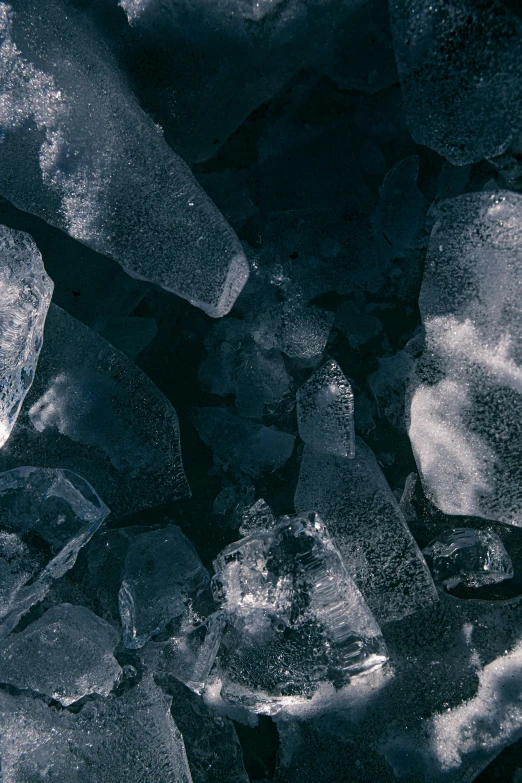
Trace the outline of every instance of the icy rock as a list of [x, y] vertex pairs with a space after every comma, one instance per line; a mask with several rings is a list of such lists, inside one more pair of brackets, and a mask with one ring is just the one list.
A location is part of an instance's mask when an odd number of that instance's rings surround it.
[[[54, 580], [62, 576], [74, 565], [79, 551], [91, 538], [109, 514], [109, 510], [86, 481], [70, 471], [24, 467], [0, 474], [0, 638], [6, 637], [31, 606], [43, 599]], [[53, 556], [49, 559], [33, 540], [35, 536], [47, 544]]]
[[221, 460], [242, 470], [254, 478], [259, 477], [265, 472], [272, 472], [283, 466], [292, 455], [295, 437], [274, 427], [267, 427], [239, 417], [225, 408], [208, 407], [199, 409], [195, 415], [194, 422], [199, 435]]
[[398, 504], [372, 452], [361, 439], [356, 438], [354, 459], [350, 459], [319, 453], [306, 445], [303, 455], [295, 498], [295, 508], [299, 512], [312, 508], [321, 516], [340, 552], [348, 572], [361, 591], [371, 610], [380, 624], [400, 619], [425, 607], [437, 600], [437, 592], [427, 566], [406, 524]]
[[469, 528], [455, 528], [439, 534], [423, 551], [435, 582], [452, 589], [461, 583], [468, 587], [479, 587], [512, 578], [514, 573], [512, 562], [499, 537], [491, 530], [477, 530]]
[[121, 676], [121, 670], [112, 653], [119, 640], [119, 634], [114, 628], [84, 607], [62, 604], [50, 609], [38, 620], [19, 633], [10, 635], [0, 646], [0, 681], [24, 689], [29, 689], [49, 696], [66, 706], [89, 694], [97, 693], [106, 697]]
[[132, 543], [126, 555], [124, 576], [119, 595], [119, 603], [125, 647], [140, 648], [154, 635], [158, 634], [170, 620], [187, 621], [190, 615], [192, 599], [197, 596], [210, 581], [209, 574], [202, 564], [194, 547], [176, 525], [138, 536]]
[[178, 420], [172, 405], [143, 372], [101, 337], [56, 306], [51, 304], [46, 323], [43, 346], [36, 375], [12, 436], [0, 453], [0, 468], [7, 469], [25, 462], [46, 466], [60, 465], [83, 476], [94, 485], [110, 506], [113, 513], [126, 513], [184, 496], [189, 492], [181, 461]]
[[188, 300], [212, 316], [222, 316], [230, 309], [248, 277], [248, 266], [239, 241], [225, 220], [196, 182], [187, 166], [168, 146], [159, 127], [142, 111], [104, 42], [106, 35], [98, 35], [85, 13], [71, 12], [66, 2], [55, 0], [46, 4], [45, 13], [37, 0], [19, 0], [12, 6], [2, 3], [0, 17], [1, 44], [0, 59], [0, 85], [5, 98], [2, 105], [2, 140], [0, 144], [0, 192], [19, 208], [37, 215], [98, 252], [115, 259], [130, 275], [156, 283]]
[[418, 155], [412, 155], [396, 164], [387, 174], [380, 191], [380, 197], [375, 216], [375, 229], [376, 235], [384, 249], [388, 244], [388, 252], [392, 254], [398, 254], [415, 245], [424, 226], [428, 204], [417, 184], [419, 165], [419, 159]]
[[506, 4], [497, 0], [478, 4], [472, 0], [420, 0], [392, 0], [389, 6], [395, 52], [408, 125], [416, 142], [428, 146], [455, 164], [462, 165], [500, 154], [505, 151], [513, 137], [519, 133], [522, 114], [522, 21]]
[[27, 234], [0, 226], [0, 255], [1, 261], [0, 282], [0, 447], [4, 445], [14, 426], [24, 399], [32, 384], [43, 340], [44, 325], [53, 290], [53, 283], [45, 271], [40, 253], [31, 237]]
[[522, 526], [522, 494], [518, 477], [522, 438], [519, 422], [522, 407], [522, 319], [519, 304], [522, 293], [522, 196], [504, 191], [496, 193], [473, 193], [443, 202], [438, 207], [429, 245], [419, 303], [425, 334], [424, 352], [410, 381], [409, 436], [426, 493], [441, 510], [450, 515], [470, 515]]
[[35, 783], [49, 779], [63, 780], [69, 783], [152, 783], [193, 783], [182, 738], [170, 713], [171, 700], [156, 687], [151, 678], [146, 679], [120, 697], [94, 697], [77, 713], [49, 708], [41, 701], [23, 697], [15, 698], [4, 693], [0, 694], [0, 709], [2, 774], [4, 783]]
[[321, 683], [333, 682], [336, 687], [342, 687], [355, 677], [383, 665], [387, 658], [386, 648], [379, 628], [359, 591], [348, 575], [338, 551], [318, 515], [313, 514], [283, 518], [277, 526], [266, 532], [254, 534], [227, 547], [216, 559], [213, 589], [216, 600], [220, 602], [229, 624], [222, 641], [214, 675], [222, 679], [221, 694], [225, 701], [243, 706], [255, 712], [276, 713], [286, 704], [311, 697]]
[[350, 384], [335, 360], [329, 360], [313, 374], [309, 380], [297, 390], [297, 414], [300, 438], [308, 445], [316, 451], [342, 457], [353, 457], [355, 444], [354, 421], [353, 415], [354, 409], [353, 393]]

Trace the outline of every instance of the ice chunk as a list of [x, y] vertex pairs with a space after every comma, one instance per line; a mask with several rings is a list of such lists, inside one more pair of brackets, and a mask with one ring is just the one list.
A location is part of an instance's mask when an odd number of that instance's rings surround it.
[[190, 613], [192, 600], [209, 582], [208, 572], [203, 566], [194, 547], [176, 525], [138, 536], [132, 543], [126, 555], [124, 576], [119, 595], [119, 604], [125, 645], [130, 648], [140, 648], [154, 635], [160, 632], [169, 621], [176, 619], [180, 622], [187, 619]]
[[412, 155], [396, 164], [387, 174], [380, 191], [380, 197], [375, 216], [375, 232], [382, 247], [387, 248], [388, 252], [397, 255], [415, 245], [424, 226], [428, 204], [417, 184], [419, 165], [419, 159], [418, 155]]
[[89, 694], [97, 693], [106, 697], [121, 676], [121, 670], [112, 653], [119, 640], [119, 634], [112, 626], [83, 607], [66, 604], [61, 604], [50, 609], [38, 620], [19, 633], [10, 635], [0, 646], [0, 681], [24, 689], [30, 689], [50, 696], [66, 706]]
[[[16, 625], [21, 616], [45, 596], [53, 580], [59, 578], [74, 565], [79, 551], [90, 539], [106, 518], [109, 510], [86, 481], [70, 471], [24, 467], [0, 474], [0, 574], [3, 578], [0, 593], [0, 638], [6, 636]], [[37, 543], [42, 540], [53, 555], [51, 559]]]
[[76, 783], [152, 783], [192, 783], [182, 737], [170, 713], [171, 698], [163, 694], [150, 678], [146, 677], [136, 686], [120, 697], [94, 697], [83, 706], [80, 712], [74, 714], [66, 710], [57, 711], [48, 707], [41, 701], [23, 697], [15, 698], [4, 693], [0, 694], [0, 709], [2, 774], [4, 783], [33, 783], [53, 779]]
[[522, 293], [522, 195], [503, 191], [496, 193], [471, 193], [443, 202], [438, 207], [429, 245], [419, 303], [425, 331], [424, 353], [410, 382], [409, 435], [425, 491], [438, 507], [447, 514], [470, 515], [522, 526], [522, 493], [518, 476], [522, 439], [519, 423], [522, 406], [522, 316], [519, 304]]
[[45, 271], [40, 253], [31, 237], [27, 234], [0, 226], [0, 256], [1, 260], [0, 285], [0, 447], [4, 445], [17, 419], [22, 403], [32, 384], [43, 340], [44, 325], [53, 290], [53, 283]]
[[240, 418], [225, 408], [209, 407], [199, 409], [194, 417], [195, 426], [202, 439], [221, 460], [241, 469], [253, 477], [259, 477], [265, 472], [272, 472], [283, 466], [292, 454], [295, 437], [285, 432]]
[[254, 504], [243, 511], [243, 516], [239, 531], [242, 536], [245, 537], [255, 533], [260, 533], [265, 532], [272, 528], [276, 525], [276, 519], [266, 501], [261, 498]]
[[320, 356], [326, 345], [330, 330], [334, 322], [334, 314], [330, 312], [317, 307], [307, 307], [291, 300], [283, 304], [282, 321], [281, 348], [290, 358], [309, 359]]
[[304, 450], [295, 497], [295, 507], [297, 511], [313, 508], [320, 514], [340, 552], [349, 574], [358, 586], [380, 624], [400, 619], [429, 605], [437, 599], [437, 592], [425, 562], [405, 522], [397, 502], [372, 452], [361, 439], [356, 438], [354, 459], [343, 458], [317, 452], [307, 445]]
[[379, 628], [359, 591], [348, 575], [339, 554], [318, 515], [313, 514], [283, 518], [277, 526], [266, 532], [254, 534], [226, 548], [216, 559], [213, 591], [228, 619], [229, 626], [224, 635], [217, 662], [217, 670], [223, 681], [221, 694], [226, 701], [242, 705], [256, 712], [275, 713], [287, 703], [312, 696], [322, 682], [332, 682], [340, 688], [356, 676], [383, 665], [387, 658], [386, 648]]
[[335, 360], [329, 360], [311, 376], [309, 380], [297, 390], [297, 411], [299, 434], [303, 441], [316, 451], [344, 457], [353, 457], [355, 436], [353, 413], [354, 409], [353, 394], [350, 384]]
[[431, 572], [436, 583], [443, 584], [448, 588], [456, 587], [460, 582], [469, 587], [478, 587], [512, 578], [514, 573], [512, 562], [498, 535], [491, 530], [477, 530], [469, 528], [455, 528], [439, 534], [423, 551]]
[[0, 452], [0, 467], [4, 469], [30, 461], [37, 465], [66, 467], [83, 476], [97, 488], [115, 513], [125, 513], [158, 504], [168, 499], [186, 496], [189, 492], [181, 461], [178, 420], [172, 405], [143, 372], [101, 337], [55, 305], [51, 305], [46, 323], [44, 343], [35, 379], [11, 438]]
[[196, 182], [186, 164], [168, 146], [159, 127], [142, 111], [104, 42], [106, 35], [98, 35], [86, 14], [71, 13], [67, 3], [55, 0], [46, 4], [45, 13], [37, 0], [20, 0], [12, 5], [3, 2], [0, 7], [0, 88], [4, 97], [1, 110], [2, 138], [0, 145], [0, 192], [19, 208], [37, 215], [94, 249], [116, 260], [134, 277], [149, 280], [183, 297], [213, 316], [223, 316], [232, 306], [248, 277], [248, 267], [241, 245], [228, 224]]
[[389, 6], [395, 52], [408, 124], [416, 143], [428, 146], [458, 166], [503, 153], [515, 135], [519, 133], [522, 110], [522, 21], [506, 4], [497, 0], [478, 4], [472, 0], [420, 0], [392, 0]]

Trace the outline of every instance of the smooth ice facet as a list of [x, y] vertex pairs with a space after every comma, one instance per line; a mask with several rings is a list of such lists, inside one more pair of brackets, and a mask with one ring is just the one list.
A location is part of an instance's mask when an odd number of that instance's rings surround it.
[[461, 583], [468, 587], [479, 587], [512, 578], [514, 573], [512, 562], [499, 537], [491, 530], [477, 530], [469, 528], [455, 528], [439, 534], [423, 551], [435, 582], [451, 589]]

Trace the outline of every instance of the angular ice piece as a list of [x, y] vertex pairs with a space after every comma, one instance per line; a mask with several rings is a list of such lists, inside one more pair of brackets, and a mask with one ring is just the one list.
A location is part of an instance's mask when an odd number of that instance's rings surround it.
[[134, 649], [142, 647], [154, 635], [160, 632], [169, 621], [177, 619], [181, 622], [189, 616], [192, 601], [210, 580], [208, 572], [203, 566], [194, 547], [176, 525], [138, 536], [131, 545], [126, 555], [124, 576], [119, 595], [119, 605], [125, 646]]
[[[109, 514], [109, 510], [97, 495], [93, 488], [81, 477], [67, 470], [24, 467], [0, 474], [0, 571], [2, 586], [0, 590], [0, 638], [6, 637], [32, 605], [43, 599], [54, 580], [60, 577], [74, 565], [79, 551], [90, 539]], [[46, 543], [54, 555], [49, 561], [43, 550], [34, 543], [34, 536]]]
[[254, 478], [259, 477], [265, 472], [272, 472], [283, 466], [291, 456], [294, 445], [295, 437], [274, 427], [268, 427], [239, 417], [225, 408], [209, 407], [199, 409], [194, 418], [195, 425], [201, 438], [221, 460], [239, 468]]
[[113, 655], [113, 651], [119, 640], [119, 633], [110, 625], [82, 606], [62, 604], [50, 609], [38, 620], [19, 633], [10, 635], [0, 646], [0, 682], [11, 684], [21, 689], [29, 689], [47, 695], [67, 706], [87, 695], [97, 693], [106, 697], [121, 676], [121, 669]]
[[53, 290], [54, 284], [45, 271], [40, 253], [33, 240], [28, 234], [0, 226], [0, 430], [0, 447], [4, 445], [17, 419], [22, 403], [32, 384], [43, 340], [44, 325]]
[[386, 648], [379, 627], [359, 591], [349, 576], [338, 552], [319, 517], [313, 513], [301, 516], [284, 518], [270, 531], [257, 533], [227, 547], [215, 561], [214, 593], [228, 619], [229, 627], [223, 639], [217, 661], [217, 674], [222, 680], [221, 695], [226, 701], [244, 706], [255, 712], [276, 713], [286, 704], [311, 697], [321, 683], [330, 682], [339, 688], [357, 676], [383, 665], [387, 658]]
[[4, 2], [0, 7], [0, 32], [3, 43], [0, 58], [0, 88], [6, 97], [1, 107], [2, 133], [0, 144], [0, 192], [19, 208], [36, 215], [121, 264], [133, 277], [149, 280], [180, 295], [213, 316], [221, 316], [229, 311], [248, 277], [248, 264], [236, 235], [194, 179], [186, 164], [168, 146], [159, 127], [142, 111], [106, 45], [106, 33], [99, 35], [85, 13], [71, 13], [68, 3], [54, 0], [42, 7], [38, 0], [18, 0], [13, 7]]
[[428, 250], [419, 304], [425, 331], [424, 353], [410, 380], [409, 435], [425, 491], [437, 506], [447, 514], [477, 516], [518, 526], [522, 525], [522, 495], [519, 478], [522, 431], [519, 425], [522, 408], [522, 238], [522, 196], [507, 191], [466, 194], [439, 204]]
[[65, 467], [83, 476], [93, 484], [115, 513], [127, 513], [171, 499], [186, 496], [189, 492], [181, 461], [178, 420], [172, 405], [143, 372], [100, 336], [56, 306], [51, 304], [46, 323], [43, 346], [34, 383], [27, 397], [14, 432], [0, 453], [0, 469], [6, 469], [29, 462], [39, 465]]
[[389, 253], [398, 254], [415, 245], [420, 233], [424, 226], [428, 204], [417, 184], [419, 165], [419, 158], [416, 154], [403, 159], [388, 172], [380, 190], [380, 197], [375, 216], [375, 228], [376, 236], [383, 248]]
[[333, 360], [329, 360], [313, 374], [309, 380], [298, 389], [296, 398], [299, 435], [304, 442], [316, 451], [343, 457], [353, 457], [355, 445], [353, 392], [349, 383], [338, 364]]
[[315, 307], [306, 307], [297, 302], [289, 301], [284, 303], [283, 310], [281, 344], [281, 350], [291, 358], [310, 359], [320, 356], [326, 345], [330, 330], [334, 322], [334, 313]]
[[276, 519], [266, 501], [261, 498], [255, 504], [244, 510], [242, 522], [239, 528], [240, 534], [245, 537], [255, 533], [260, 533], [265, 532], [272, 528], [276, 525]]
[[439, 534], [423, 551], [435, 582], [451, 589], [461, 583], [469, 587], [478, 587], [512, 578], [514, 573], [512, 562], [499, 537], [491, 530], [477, 530], [469, 528], [455, 528]]
[[22, 696], [15, 698], [4, 693], [0, 693], [0, 752], [2, 760], [2, 778], [4, 783], [25, 783], [49, 780], [62, 780], [68, 783], [160, 783], [193, 783], [182, 738], [170, 713], [171, 698], [163, 694], [150, 677], [145, 677], [139, 684], [120, 697], [93, 697], [75, 714], [66, 710], [58, 711], [48, 707], [41, 701]]
[[297, 511], [313, 508], [325, 522], [335, 544], [338, 548], [349, 573], [361, 591], [371, 610], [380, 624], [400, 619], [425, 607], [437, 600], [437, 592], [428, 568], [405, 522], [397, 502], [372, 452], [361, 439], [356, 438], [354, 459], [342, 458], [316, 452], [309, 446], [305, 446], [295, 497], [295, 507]]
[[505, 151], [513, 137], [519, 133], [522, 108], [522, 20], [499, 0], [483, 3], [467, 0], [391, 0], [389, 6], [395, 52], [408, 125], [416, 142], [428, 146], [455, 164], [462, 165], [500, 154]]

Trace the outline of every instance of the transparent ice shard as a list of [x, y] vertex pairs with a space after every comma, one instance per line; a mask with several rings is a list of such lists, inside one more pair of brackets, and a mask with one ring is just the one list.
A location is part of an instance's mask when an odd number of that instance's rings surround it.
[[303, 455], [295, 498], [295, 507], [297, 511], [313, 508], [322, 518], [340, 552], [349, 574], [358, 586], [379, 624], [400, 619], [429, 605], [437, 599], [437, 592], [427, 566], [407, 526], [397, 502], [372, 452], [361, 439], [356, 438], [354, 459], [348, 459], [320, 453], [306, 445]]
[[268, 532], [254, 534], [226, 548], [215, 561], [214, 594], [230, 624], [224, 635], [213, 675], [222, 678], [221, 695], [228, 702], [241, 705], [255, 712], [275, 713], [286, 704], [311, 697], [321, 683], [330, 682], [340, 688], [355, 677], [383, 665], [387, 658], [386, 648], [379, 628], [359, 591], [348, 575], [339, 553], [318, 516], [313, 514], [284, 518]]
[[353, 457], [355, 445], [354, 421], [353, 416], [354, 407], [353, 394], [350, 384], [335, 360], [329, 360], [311, 376], [309, 380], [298, 389], [296, 398], [299, 435], [304, 442], [317, 451], [343, 457]]
[[512, 562], [498, 535], [491, 530], [477, 530], [469, 528], [455, 528], [439, 534], [423, 551], [435, 582], [451, 589], [461, 583], [469, 587], [478, 587], [512, 578], [514, 573]]
[[119, 640], [119, 633], [110, 625], [82, 606], [74, 606], [70, 604], [61, 604], [51, 608], [39, 619], [17, 634], [12, 634], [0, 644], [0, 682], [11, 684], [20, 689], [28, 689], [47, 695], [67, 706], [87, 695], [97, 693], [106, 697], [121, 676], [121, 669], [113, 655], [113, 651]]
[[[109, 514], [109, 510], [88, 483], [84, 479], [68, 470], [46, 469], [25, 466], [0, 474], [0, 572], [2, 584], [0, 591], [0, 638], [5, 637], [16, 625], [21, 617], [36, 603], [44, 598], [54, 580], [59, 578], [74, 565], [79, 551], [87, 543]], [[35, 537], [46, 543], [52, 554], [51, 560], [34, 541]]]
[[179, 443], [179, 429], [177, 415], [171, 404], [143, 372], [99, 335], [56, 306], [51, 305], [46, 323], [44, 342], [35, 378], [12, 436], [0, 452], [0, 467], [4, 469], [26, 462], [48, 466], [58, 465], [74, 471], [92, 483], [107, 501], [113, 513], [127, 513], [171, 499], [186, 496], [189, 491], [182, 465]]
[[277, 521], [265, 500], [261, 498], [254, 504], [243, 511], [241, 524], [239, 530], [240, 534], [244, 537], [248, 536], [252, 534], [265, 532], [276, 525]]
[[45, 271], [41, 255], [32, 238], [27, 234], [0, 225], [0, 430], [0, 447], [4, 445], [16, 422], [20, 409], [33, 381], [43, 340], [44, 325], [52, 295], [54, 284]]

